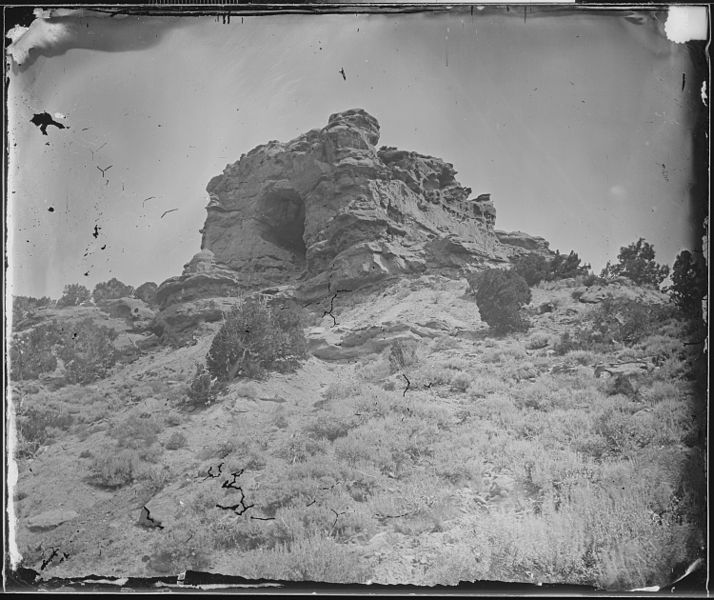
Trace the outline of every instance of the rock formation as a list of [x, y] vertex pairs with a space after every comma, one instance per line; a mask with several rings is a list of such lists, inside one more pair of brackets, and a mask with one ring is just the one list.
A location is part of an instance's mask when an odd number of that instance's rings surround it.
[[287, 284], [297, 285], [297, 295], [303, 298], [325, 296], [336, 290], [352, 290], [390, 275], [448, 268], [471, 270], [506, 263], [509, 258], [524, 251], [550, 252], [546, 241], [523, 234], [508, 234], [494, 231], [496, 211], [488, 193], [471, 198], [471, 190], [457, 182], [453, 165], [435, 157], [389, 147], [377, 148], [380, 127], [376, 119], [360, 108], [330, 115], [327, 126], [310, 131], [286, 143], [272, 141], [251, 150], [209, 182], [206, 188], [210, 198], [205, 225], [202, 230], [202, 249], [185, 268], [183, 275], [166, 280], [156, 294], [161, 307], [200, 297], [236, 295], [240, 290]]

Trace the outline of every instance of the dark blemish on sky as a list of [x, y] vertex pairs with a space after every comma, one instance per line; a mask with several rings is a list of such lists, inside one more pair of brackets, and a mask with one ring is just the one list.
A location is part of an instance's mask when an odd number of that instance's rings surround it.
[[98, 238], [99, 234], [99, 230], [102, 229], [102, 228], [96, 225], [94, 226], [94, 230], [92, 234], [95, 239]]
[[62, 124], [55, 121], [50, 114], [46, 112], [34, 114], [30, 122], [39, 127], [42, 134], [47, 136], [47, 132], [46, 130], [48, 126], [52, 125], [60, 129], [65, 129], [66, 127]]
[[105, 250], [107, 246], [105, 243], [100, 249], [103, 250]]
[[662, 174], [663, 177], [666, 182], [669, 182], [669, 178], [667, 169], [665, 163], [661, 164]]
[[55, 210], [54, 207], [50, 206], [49, 208], [48, 206], [48, 212], [52, 213]]
[[339, 72], [342, 76], [344, 81], [345, 80], [346, 82], [346, 76], [344, 68], [342, 67]]
[[102, 168], [98, 166], [96, 167], [102, 174], [103, 179], [105, 176], [106, 171], [107, 171], [112, 168], [113, 165], [110, 165], [102, 169]]
[[163, 213], [160, 218], [162, 218], [166, 215], [173, 212], [178, 211], [177, 207], [172, 209], [168, 210]]
[[681, 90], [684, 91], [686, 83], [686, 73], [683, 72], [682, 75], [682, 79]]

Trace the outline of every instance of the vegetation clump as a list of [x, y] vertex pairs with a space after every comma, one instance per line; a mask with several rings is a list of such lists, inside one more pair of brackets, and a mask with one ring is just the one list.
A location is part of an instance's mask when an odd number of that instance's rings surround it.
[[54, 303], [52, 299], [48, 297], [37, 298], [26, 296], [14, 296], [12, 309], [13, 313], [13, 323], [18, 324], [19, 323], [39, 309], [49, 307]]
[[540, 254], [532, 252], [521, 256], [513, 262], [513, 270], [524, 278], [530, 287], [544, 281], [553, 281], [586, 275], [591, 267], [587, 264], [582, 264], [578, 254], [573, 251], [566, 255], [557, 251], [551, 260]]
[[118, 333], [113, 329], [96, 324], [91, 318], [86, 318], [74, 325], [71, 331], [67, 331], [57, 353], [59, 358], [63, 360], [65, 368], [65, 382], [70, 383], [86, 384], [105, 377], [113, 365], [117, 362], [119, 354], [112, 342], [118, 337]]
[[481, 317], [495, 332], [501, 334], [516, 331], [523, 331], [528, 329], [529, 325], [520, 313], [521, 307], [531, 301], [531, 292], [526, 280], [517, 273], [511, 270], [495, 269], [488, 269], [470, 277], [469, 284], [474, 292]]
[[608, 261], [600, 276], [608, 280], [618, 277], [625, 277], [639, 285], [658, 287], [669, 274], [669, 266], [656, 263], [654, 246], [640, 237], [636, 242], [620, 248], [617, 263], [612, 264]]
[[668, 289], [672, 301], [685, 315], [693, 317], [700, 317], [702, 312], [702, 300], [707, 295], [708, 279], [706, 265], [702, 257], [695, 258], [688, 250], [683, 250], [676, 258], [673, 266], [671, 278], [673, 283]]
[[117, 361], [119, 354], [112, 342], [119, 335], [112, 329], [98, 325], [89, 317], [74, 324], [68, 329], [63, 328], [54, 320], [37, 326], [27, 332], [15, 336], [10, 347], [11, 378], [18, 380], [36, 379], [41, 375], [53, 372], [58, 366], [58, 359], [64, 363], [64, 383], [89, 383], [106, 376], [107, 372]]
[[251, 378], [260, 378], [268, 371], [288, 371], [295, 368], [306, 355], [307, 346], [303, 328], [302, 316], [295, 305], [269, 305], [267, 301], [261, 298], [248, 298], [240, 305], [234, 308], [215, 337], [206, 358], [207, 367], [210, 374], [222, 381], [230, 381], [237, 376]]
[[57, 307], [59, 308], [77, 306], [90, 300], [91, 295], [89, 289], [80, 284], [76, 283], [76, 284], [65, 285], [62, 297], [57, 302]]
[[131, 296], [134, 291], [133, 287], [125, 284], [116, 278], [113, 278], [108, 281], [99, 283], [94, 288], [92, 295], [95, 303], [97, 303], [103, 300], [123, 298]]
[[217, 379], [208, 372], [203, 364], [199, 364], [196, 368], [196, 372], [189, 387], [188, 393], [189, 403], [193, 406], [208, 406], [216, 399], [217, 393]]

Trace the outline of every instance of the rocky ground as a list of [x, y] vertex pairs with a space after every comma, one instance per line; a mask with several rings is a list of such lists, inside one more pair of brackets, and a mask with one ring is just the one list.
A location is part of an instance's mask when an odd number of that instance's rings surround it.
[[[206, 354], [219, 322], [203, 324], [191, 346], [142, 346], [133, 361], [115, 366], [106, 378], [89, 385], [59, 385], [51, 378], [16, 383], [12, 397], [15, 413], [49, 407], [62, 417], [43, 431], [43, 446], [18, 458], [12, 507], [15, 540], [24, 564], [46, 578], [90, 575], [141, 576], [176, 574], [188, 568], [255, 578], [432, 585], [478, 580], [581, 583], [615, 590], [667, 583], [676, 569], [696, 558], [704, 534], [701, 522], [704, 413], [689, 375], [701, 346], [687, 346], [684, 327], [673, 318], [635, 345], [614, 344], [608, 351], [557, 351], [561, 337], [601, 301], [603, 292], [571, 280], [537, 286], [528, 310], [533, 327], [525, 333], [496, 338], [481, 321], [465, 280], [424, 274], [383, 282], [359, 294], [337, 294], [307, 331], [311, 355], [297, 371], [260, 380], [236, 380], [210, 407], [190, 409], [186, 404], [187, 385]], [[110, 457], [121, 457], [129, 474], [114, 486], [101, 471]], [[609, 292], [664, 302], [660, 293], [620, 285]], [[395, 358], [394, 346], [410, 349]]]

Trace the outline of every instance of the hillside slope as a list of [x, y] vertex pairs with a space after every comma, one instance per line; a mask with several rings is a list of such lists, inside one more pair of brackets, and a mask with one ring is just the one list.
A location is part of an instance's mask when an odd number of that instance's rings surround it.
[[[532, 325], [529, 332], [496, 338], [481, 321], [465, 281], [431, 274], [387, 280], [356, 293], [336, 294], [328, 304], [313, 307], [314, 323], [306, 330], [312, 355], [294, 373], [272, 374], [264, 380], [237, 380], [209, 407], [188, 409], [185, 396], [197, 363], [203, 363], [218, 323], [205, 323], [193, 346], [144, 348], [132, 362], [116, 365], [106, 378], [89, 385], [58, 386], [51, 378], [14, 384], [13, 398], [23, 439], [13, 506], [21, 563], [48, 578], [97, 574], [119, 577], [176, 574], [188, 568], [256, 578], [433, 585], [478, 580], [578, 583], [616, 590], [663, 584], [703, 546], [703, 467], [704, 411], [693, 376], [701, 346], [683, 344], [690, 336], [685, 324], [665, 310], [656, 322], [643, 323], [639, 340], [578, 350], [567, 337], [603, 306], [599, 292], [572, 279], [535, 287], [528, 311]], [[664, 304], [663, 295], [620, 284], [607, 291]]]

